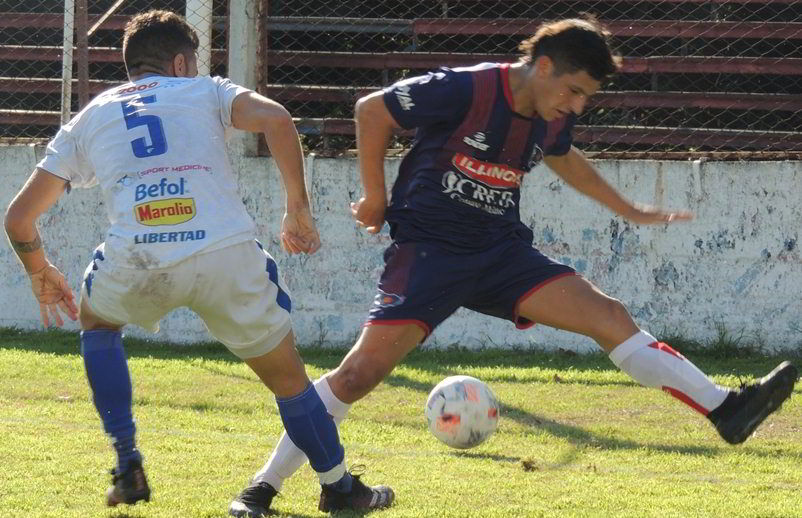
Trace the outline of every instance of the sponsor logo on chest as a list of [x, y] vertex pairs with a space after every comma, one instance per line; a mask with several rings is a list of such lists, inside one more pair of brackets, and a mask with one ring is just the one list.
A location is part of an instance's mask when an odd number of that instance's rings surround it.
[[485, 132], [477, 132], [472, 136], [466, 136], [463, 138], [463, 142], [468, 145], [482, 151], [487, 151], [490, 147], [490, 145], [485, 143], [486, 137]]
[[492, 187], [509, 188], [515, 188], [520, 187], [523, 178], [524, 172], [513, 168], [503, 164], [494, 163], [482, 161], [472, 157], [467, 156], [461, 153], [456, 153], [452, 159], [452, 163], [457, 170], [474, 179], [484, 184]]
[[145, 199], [170, 195], [171, 196], [182, 195], [190, 191], [186, 188], [187, 182], [182, 176], [177, 182], [168, 182], [166, 178], [162, 178], [158, 183], [152, 184], [140, 184], [135, 187], [135, 201], [141, 201]]
[[194, 218], [196, 212], [195, 201], [191, 198], [170, 198], [142, 203], [135, 206], [134, 211], [137, 222], [141, 224], [150, 226], [169, 225], [174, 225], [186, 222]]

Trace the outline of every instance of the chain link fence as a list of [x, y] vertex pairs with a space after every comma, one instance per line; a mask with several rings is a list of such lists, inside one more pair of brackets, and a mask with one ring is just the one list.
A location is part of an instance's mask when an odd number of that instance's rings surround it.
[[[308, 148], [333, 155], [353, 146], [352, 106], [357, 97], [402, 78], [416, 75], [441, 65], [458, 66], [488, 61], [513, 61], [518, 58], [517, 43], [532, 34], [541, 21], [576, 16], [585, 11], [596, 15], [611, 30], [616, 48], [624, 58], [623, 70], [591, 100], [574, 135], [584, 149], [606, 155], [685, 157], [700, 153], [725, 157], [794, 157], [802, 151], [802, 2], [789, 0], [617, 0], [613, 1], [535, 0], [390, 0], [325, 2], [306, 0], [273, 0], [264, 2], [264, 93], [283, 103], [299, 120], [299, 126]], [[400, 137], [399, 147], [408, 144], [408, 137]]]
[[5, 143], [40, 142], [52, 138], [60, 125], [100, 91], [128, 81], [121, 53], [123, 28], [132, 15], [154, 8], [170, 10], [185, 15], [197, 30], [201, 44], [199, 51], [199, 67], [219, 76], [226, 73], [226, 38], [228, 1], [222, 0], [0, 0], [0, 139]]
[[[802, 157], [802, 2], [795, 0], [561, 0], [344, 0], [332, 3], [319, 0], [260, 0], [262, 42], [259, 90], [285, 105], [295, 115], [307, 149], [334, 155], [353, 148], [353, 104], [358, 97], [395, 81], [439, 67], [469, 65], [484, 61], [515, 61], [519, 41], [532, 34], [540, 22], [591, 12], [600, 18], [613, 33], [615, 46], [624, 57], [624, 69], [593, 97], [574, 134], [582, 147], [599, 155], [680, 157], [703, 154], [722, 157]], [[131, 15], [154, 7], [182, 13], [198, 28], [203, 48], [211, 48], [209, 72], [225, 76], [228, 15], [231, 9], [244, 9], [242, 0], [0, 0], [0, 137], [7, 143], [52, 138], [60, 122], [94, 94], [127, 80], [120, 51], [123, 26]], [[407, 146], [409, 135], [400, 135], [396, 147]]]

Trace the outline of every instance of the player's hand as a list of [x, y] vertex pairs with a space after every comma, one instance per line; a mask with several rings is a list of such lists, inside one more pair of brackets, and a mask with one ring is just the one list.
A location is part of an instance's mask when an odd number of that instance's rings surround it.
[[283, 248], [290, 254], [297, 254], [301, 253], [312, 254], [316, 252], [321, 246], [320, 237], [316, 225], [308, 207], [302, 209], [285, 212], [282, 223], [281, 238]]
[[688, 211], [678, 211], [664, 210], [653, 206], [642, 204], [634, 204], [629, 213], [625, 215], [626, 219], [638, 224], [659, 224], [672, 223], [682, 221], [688, 221], [693, 219], [693, 214]]
[[384, 223], [384, 215], [386, 207], [386, 200], [378, 197], [375, 198], [363, 197], [357, 202], [351, 202], [350, 208], [352, 215], [360, 226], [364, 227], [369, 232], [375, 234], [380, 231]]
[[32, 290], [40, 306], [40, 314], [43, 325], [49, 327], [52, 319], [57, 326], [61, 327], [64, 323], [61, 312], [75, 322], [78, 317], [78, 310], [73, 293], [69, 287], [65, 277], [54, 265], [50, 264], [41, 270], [33, 274], [29, 274]]

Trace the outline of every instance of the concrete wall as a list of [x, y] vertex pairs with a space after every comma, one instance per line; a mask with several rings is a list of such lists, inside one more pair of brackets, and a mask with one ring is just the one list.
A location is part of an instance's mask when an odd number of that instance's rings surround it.
[[[538, 247], [547, 254], [571, 265], [609, 294], [625, 302], [640, 325], [656, 334], [667, 332], [703, 341], [715, 337], [717, 325], [776, 349], [802, 347], [802, 264], [799, 239], [802, 220], [802, 163], [787, 162], [705, 163], [635, 161], [603, 161], [596, 163], [605, 177], [626, 195], [641, 202], [692, 210], [697, 216], [693, 222], [668, 226], [634, 226], [574, 192], [542, 166], [526, 177], [521, 209], [524, 219], [534, 230]], [[323, 159], [310, 156], [307, 160], [308, 180], [324, 246], [316, 256], [290, 257], [281, 251], [277, 237], [283, 206], [283, 194], [277, 170], [270, 159], [241, 157], [234, 160], [244, 201], [258, 225], [258, 236], [278, 260], [280, 271], [293, 293], [295, 330], [301, 344], [345, 345], [353, 341], [373, 300], [375, 284], [382, 269], [381, 252], [390, 241], [386, 230], [376, 237], [362, 232], [352, 221], [347, 206], [361, 191], [356, 163], [350, 159]], [[72, 192], [39, 221], [49, 258], [66, 273], [76, 291], [93, 247], [102, 240], [107, 220], [98, 190]], [[513, 346], [593, 350], [596, 344], [583, 337], [542, 327], [520, 332], [507, 322], [461, 310], [433, 333], [427, 346]], [[0, 326], [37, 327], [38, 310], [29, 291], [28, 282], [9, 246], [0, 246], [0, 274], [4, 284], [0, 296]], [[0, 206], [5, 207], [27, 178], [41, 150], [30, 147], [0, 147]], [[209, 339], [200, 321], [186, 310], [179, 310], [163, 320], [159, 339], [187, 342]], [[394, 177], [399, 161], [388, 160], [388, 181]], [[128, 333], [145, 337], [143, 330], [131, 328]]]

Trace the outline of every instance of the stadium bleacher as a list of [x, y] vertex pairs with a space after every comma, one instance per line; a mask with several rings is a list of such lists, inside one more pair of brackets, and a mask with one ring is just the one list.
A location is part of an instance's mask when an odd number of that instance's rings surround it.
[[[600, 151], [729, 151], [802, 153], [802, 52], [802, 4], [791, 0], [627, 0], [569, 1], [560, 3], [535, 1], [445, 0], [438, 2], [417, 2], [376, 1], [370, 10], [359, 10], [355, 2], [336, 3], [285, 1], [272, 3], [263, 23], [265, 48], [262, 92], [286, 105], [295, 116], [308, 146], [330, 148], [348, 146], [348, 137], [339, 144], [329, 137], [353, 135], [352, 109], [355, 98], [395, 80], [441, 66], [462, 66], [484, 61], [514, 61], [517, 42], [533, 32], [541, 20], [565, 16], [566, 10], [599, 12], [625, 59], [621, 73], [593, 98], [576, 131], [576, 139], [589, 149]], [[51, 136], [59, 117], [62, 14], [53, 9], [48, 13], [0, 13], [0, 127], [6, 136]], [[125, 79], [119, 48], [120, 30], [131, 13], [111, 15], [90, 40], [89, 56], [90, 72], [89, 91], [94, 94]], [[214, 72], [225, 73], [225, 5], [215, 7], [216, 48], [213, 53]], [[48, 29], [52, 35], [35, 43], [16, 44], [14, 35], [33, 26], [39, 30]], [[31, 64], [46, 77], [16, 77], [8, 73], [20, 62]], [[43, 103], [32, 107], [19, 101], [35, 91]], [[90, 26], [101, 13], [91, 12]]]

